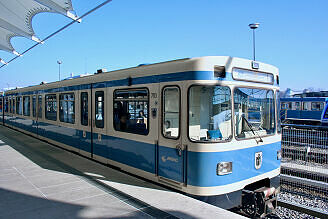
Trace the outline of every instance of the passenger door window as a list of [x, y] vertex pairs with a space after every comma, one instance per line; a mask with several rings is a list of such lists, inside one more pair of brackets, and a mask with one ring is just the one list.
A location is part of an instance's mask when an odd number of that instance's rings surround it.
[[180, 91], [178, 87], [165, 87], [163, 91], [163, 105], [162, 126], [162, 132], [164, 137], [169, 138], [177, 139], [179, 137], [180, 131]]
[[32, 99], [32, 116], [35, 117], [36, 117], [36, 96], [33, 96]]
[[42, 118], [42, 97], [40, 94], [38, 97], [38, 118]]
[[98, 128], [104, 128], [104, 92], [102, 91], [98, 91], [96, 92], [95, 93], [95, 126]]
[[8, 98], [5, 98], [4, 101], [4, 112], [8, 112]]
[[22, 115], [23, 114], [22, 111], [22, 97], [17, 97], [16, 100], [16, 110], [18, 115]]
[[86, 92], [82, 92], [81, 95], [81, 125], [86, 126], [88, 126], [88, 93]]
[[30, 116], [30, 96], [24, 96], [23, 99], [23, 112], [24, 116]]

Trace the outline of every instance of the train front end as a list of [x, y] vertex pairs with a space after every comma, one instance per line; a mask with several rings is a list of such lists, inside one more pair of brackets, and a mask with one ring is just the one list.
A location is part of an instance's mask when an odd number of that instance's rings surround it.
[[243, 59], [227, 57], [209, 57], [198, 61], [197, 65], [198, 71], [204, 73], [212, 69], [212, 78], [190, 82], [187, 95], [188, 101], [188, 154], [187, 161], [188, 165], [187, 191], [199, 199], [226, 209], [237, 208], [241, 209], [251, 217], [260, 217], [275, 212], [277, 194], [280, 190], [279, 182], [281, 151], [281, 142], [280, 123], [278, 115], [279, 85], [278, 69], [270, 65]]

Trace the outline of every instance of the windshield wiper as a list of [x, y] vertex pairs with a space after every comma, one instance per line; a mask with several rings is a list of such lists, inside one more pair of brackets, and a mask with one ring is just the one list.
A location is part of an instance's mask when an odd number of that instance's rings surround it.
[[240, 116], [242, 117], [250, 129], [254, 135], [255, 136], [256, 136], [261, 140], [256, 140], [258, 139], [254, 138], [257, 144], [260, 142], [263, 142], [263, 140], [259, 134], [257, 132], [256, 134], [252, 126], [249, 122], [245, 117], [245, 115]]

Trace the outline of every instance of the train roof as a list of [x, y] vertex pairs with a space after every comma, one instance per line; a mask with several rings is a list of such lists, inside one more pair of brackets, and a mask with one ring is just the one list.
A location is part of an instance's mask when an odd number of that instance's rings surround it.
[[[59, 81], [48, 83], [41, 83], [40, 85], [36, 85], [23, 88], [19, 88], [14, 90], [6, 91], [9, 94], [40, 90], [44, 90], [62, 87], [84, 84], [97, 83], [105, 81], [118, 80], [125, 79], [130, 77], [134, 78], [146, 76], [152, 76], [156, 71], [156, 75], [183, 72], [187, 74], [193, 71], [212, 71], [214, 70], [213, 66], [224, 66], [226, 71], [227, 72], [231, 72], [233, 67], [248, 69], [251, 69], [252, 64], [252, 60], [227, 56], [204, 56], [206, 57], [187, 58], [174, 60], [151, 64], [144, 64], [129, 68], [105, 72], [72, 79]], [[256, 71], [270, 73], [275, 76], [280, 74], [277, 67], [264, 63], [259, 62], [259, 69]]]

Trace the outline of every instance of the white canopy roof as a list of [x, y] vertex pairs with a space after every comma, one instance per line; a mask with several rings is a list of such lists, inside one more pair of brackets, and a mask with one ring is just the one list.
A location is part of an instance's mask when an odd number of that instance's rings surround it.
[[20, 55], [13, 47], [10, 41], [12, 37], [17, 36], [22, 36], [30, 39], [37, 42], [42, 42], [36, 35], [32, 27], [32, 20], [35, 15], [42, 12], [50, 12], [62, 14], [74, 20], [78, 19], [73, 10], [72, 4], [71, 0], [0, 0], [0, 50], [2, 50], [13, 53], [16, 55]]

